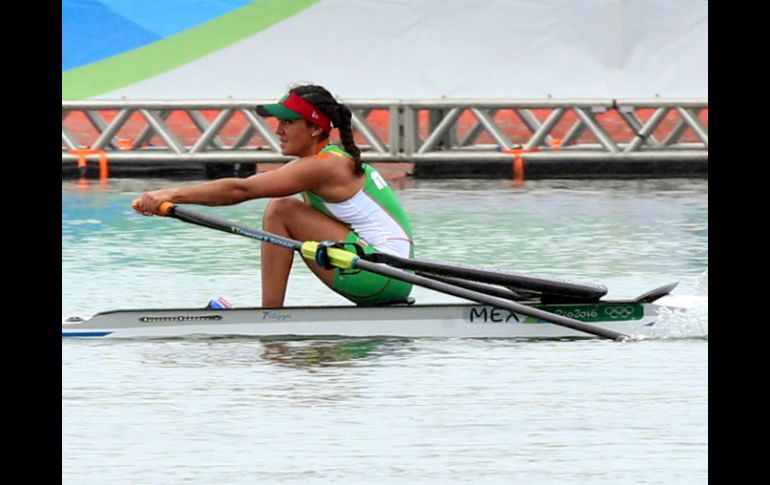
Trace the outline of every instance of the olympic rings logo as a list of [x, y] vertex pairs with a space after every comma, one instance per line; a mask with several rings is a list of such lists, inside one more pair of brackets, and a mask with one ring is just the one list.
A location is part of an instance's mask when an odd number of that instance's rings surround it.
[[626, 319], [631, 316], [634, 312], [634, 308], [629, 305], [619, 305], [615, 306], [606, 307], [604, 310], [605, 315], [613, 319]]

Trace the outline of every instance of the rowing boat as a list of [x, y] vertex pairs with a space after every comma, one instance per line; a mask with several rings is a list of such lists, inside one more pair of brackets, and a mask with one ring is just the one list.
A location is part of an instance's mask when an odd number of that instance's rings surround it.
[[88, 320], [72, 316], [62, 322], [62, 337], [91, 337], [126, 338], [207, 336], [300, 337], [361, 337], [382, 336], [405, 337], [532, 338], [585, 337], [594, 336], [617, 340], [648, 334], [655, 323], [660, 307], [652, 302], [671, 292], [676, 283], [654, 289], [632, 300], [606, 301], [600, 299], [608, 292], [605, 286], [548, 279], [484, 268], [399, 257], [382, 253], [364, 254], [359, 248], [329, 241], [298, 241], [189, 210], [170, 203], [163, 203], [160, 214], [186, 222], [280, 246], [295, 251], [324, 268], [371, 272], [468, 300], [473, 303], [456, 304], [413, 305], [413, 301], [394, 302], [381, 306], [292, 307], [280, 308], [118, 310], [98, 313]]
[[[168, 338], [244, 336], [264, 338], [392, 337], [471, 338], [538, 338], [589, 337], [593, 335], [529, 316], [487, 305], [456, 303], [366, 307], [356, 306], [300, 306], [277, 309], [262, 308], [206, 309], [149, 309], [117, 310], [98, 313], [89, 319], [70, 318], [62, 322], [62, 337], [141, 338]], [[654, 330], [661, 306], [651, 302], [669, 292], [671, 285], [666, 285], [639, 299], [583, 303], [531, 305], [546, 311], [630, 335], [649, 336]]]
[[[536, 338], [591, 337], [593, 335], [494, 307], [470, 304], [429, 304], [409, 306], [374, 307], [330, 306], [285, 307], [281, 309], [247, 308], [220, 310], [188, 309], [120, 310], [99, 313], [87, 320], [72, 318], [62, 321], [62, 337], [157, 338], [208, 336], [213, 337], [239, 336], [260, 337], [372, 337], [377, 336], [404, 337], [467, 338]], [[659, 305], [628, 302], [603, 302], [594, 304], [550, 305], [543, 309], [632, 335], [649, 335], [658, 315]]]

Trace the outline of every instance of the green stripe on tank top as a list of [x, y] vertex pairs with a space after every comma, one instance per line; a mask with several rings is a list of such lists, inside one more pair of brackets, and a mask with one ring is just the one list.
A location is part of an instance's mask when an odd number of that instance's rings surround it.
[[405, 232], [410, 240], [413, 238], [411, 226], [404, 210], [390, 187], [376, 170], [366, 163], [362, 164], [366, 178], [364, 187], [364, 191], [390, 214], [402, 228]]
[[327, 144], [318, 154], [327, 153], [331, 153], [339, 156], [343, 156], [349, 158], [353, 158], [351, 154], [350, 154], [340, 147], [336, 145], [332, 144]]

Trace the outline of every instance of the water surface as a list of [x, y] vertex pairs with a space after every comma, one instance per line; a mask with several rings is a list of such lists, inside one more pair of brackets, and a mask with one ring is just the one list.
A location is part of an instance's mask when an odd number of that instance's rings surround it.
[[[397, 192], [413, 222], [418, 256], [606, 284], [612, 297], [632, 297], [673, 280], [681, 283], [664, 302], [685, 308], [667, 320], [664, 338], [622, 344], [600, 340], [528, 341], [425, 339], [264, 341], [243, 338], [145, 341], [62, 341], [62, 483], [83, 484], [128, 483], [199, 484], [222, 483], [707, 483], [708, 439], [708, 188], [706, 180], [590, 181], [530, 181], [516, 190], [506, 181], [410, 181]], [[175, 184], [166, 180], [112, 180], [105, 186], [62, 182], [62, 316], [84, 315], [115, 308], [204, 306], [209, 298], [220, 294], [239, 307], [259, 304], [259, 244], [250, 240], [164, 218], [146, 218], [133, 214], [128, 203], [143, 190]], [[297, 259], [286, 304], [345, 304], [344, 300], [328, 290]], [[265, 201], [253, 201], [233, 207], [199, 209], [258, 228]], [[416, 288], [417, 302], [449, 302], [457, 299]]]

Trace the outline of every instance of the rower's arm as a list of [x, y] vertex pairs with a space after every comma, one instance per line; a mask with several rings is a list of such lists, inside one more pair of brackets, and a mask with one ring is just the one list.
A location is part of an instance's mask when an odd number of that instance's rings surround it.
[[298, 160], [285, 165], [278, 169], [244, 178], [225, 178], [200, 184], [171, 189], [170, 202], [182, 204], [187, 203], [212, 206], [237, 204], [251, 199], [283, 197], [292, 195], [307, 190], [312, 190], [319, 179], [316, 173], [314, 177], [309, 164]]
[[322, 160], [318, 160], [313, 157], [309, 157], [293, 161], [277, 169], [252, 176], [245, 179], [234, 179], [242, 181], [241, 186], [237, 189], [242, 191], [243, 200], [247, 200], [259, 198], [272, 198], [290, 196], [305, 191], [316, 189], [324, 184], [330, 173], [324, 166], [326, 162]]
[[310, 158], [304, 158], [289, 163], [275, 170], [255, 175], [244, 179], [238, 178], [225, 178], [205, 183], [148, 192], [132, 203], [132, 207], [138, 212], [145, 214], [157, 214], [161, 202], [171, 202], [177, 204], [194, 204], [210, 206], [232, 205], [248, 200], [260, 198], [289, 196], [307, 190], [312, 190], [324, 183], [328, 173], [323, 167], [323, 161]]

